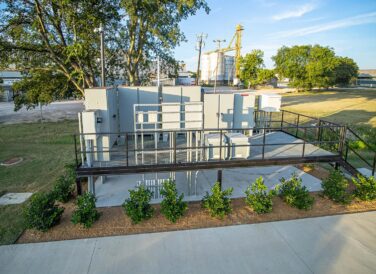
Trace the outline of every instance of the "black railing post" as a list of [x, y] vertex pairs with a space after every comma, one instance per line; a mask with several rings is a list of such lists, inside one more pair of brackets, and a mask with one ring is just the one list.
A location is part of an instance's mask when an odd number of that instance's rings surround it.
[[284, 110], [282, 110], [281, 121], [281, 126], [280, 124], [281, 130], [282, 132], [283, 128], [284, 116]]
[[220, 131], [220, 154], [218, 155], [220, 155], [219, 159], [222, 160], [222, 128]]
[[300, 114], [298, 114], [296, 128], [296, 133], [295, 135], [298, 139], [298, 133], [300, 118]]
[[125, 137], [126, 149], [126, 165], [129, 166], [129, 138], [127, 133], [125, 133]]
[[217, 181], [219, 184], [221, 191], [222, 189], [222, 170], [219, 169], [217, 172]]
[[320, 139], [321, 125], [321, 121], [322, 120], [318, 119], [318, 124], [317, 137], [317, 141], [321, 140]]
[[305, 153], [306, 139], [306, 133], [307, 129], [305, 126], [304, 131], [303, 146], [302, 152], [302, 156], [303, 158]]
[[78, 169], [79, 164], [78, 163], [77, 146], [76, 134], [73, 135], [74, 141], [75, 154], [75, 158], [76, 166]]
[[80, 195], [78, 196], [82, 195], [82, 189], [81, 178], [76, 178], [76, 185], [77, 191], [77, 195]]
[[173, 132], [173, 138], [174, 154], [174, 162], [176, 165], [177, 161], [177, 153], [176, 148], [177, 150], [176, 136], [176, 132]]
[[266, 132], [265, 128], [264, 127], [263, 134], [263, 139], [262, 154], [262, 159], [264, 159], [265, 147]]
[[347, 162], [349, 148], [349, 144], [345, 141], [345, 143], [346, 147], [344, 160]]

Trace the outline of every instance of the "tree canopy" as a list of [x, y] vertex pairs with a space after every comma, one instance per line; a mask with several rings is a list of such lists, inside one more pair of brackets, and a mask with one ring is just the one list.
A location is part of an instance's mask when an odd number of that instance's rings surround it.
[[256, 86], [258, 83], [258, 72], [262, 69], [264, 65], [263, 56], [264, 54], [262, 50], [256, 49], [248, 53], [243, 57], [240, 58], [240, 78], [248, 88], [252, 86]]
[[340, 57], [336, 56], [334, 50], [328, 47], [324, 47], [319, 45], [302, 45], [300, 46], [287, 47], [285, 46], [279, 49], [276, 55], [272, 57], [275, 63], [275, 69], [280, 78], [289, 78], [289, 85], [298, 89], [306, 89], [310, 90], [315, 87], [322, 88], [327, 88], [336, 85], [345, 85], [350, 83], [350, 80], [357, 77], [358, 67], [352, 59], [345, 57]]
[[[179, 23], [201, 9], [209, 13], [209, 8], [205, 0], [100, 0], [79, 1], [75, 0], [0, 0], [0, 49], [1, 67], [5, 68], [12, 64], [19, 70], [23, 71], [30, 76], [25, 79], [26, 83], [18, 86], [26, 89], [31, 87], [31, 79], [41, 81], [41, 75], [48, 76], [54, 75], [54, 80], [62, 81], [61, 85], [71, 85], [78, 94], [84, 95], [84, 88], [96, 86], [100, 67], [98, 58], [100, 53], [99, 34], [93, 31], [102, 23], [105, 29], [106, 61], [106, 73], [109, 80], [122, 76], [132, 85], [139, 84], [143, 72], [147, 71], [151, 64], [151, 59], [157, 56], [167, 65], [177, 66], [171, 51], [181, 42], [185, 40], [185, 35], [180, 31]], [[43, 87], [39, 86], [39, 92], [43, 94]]]

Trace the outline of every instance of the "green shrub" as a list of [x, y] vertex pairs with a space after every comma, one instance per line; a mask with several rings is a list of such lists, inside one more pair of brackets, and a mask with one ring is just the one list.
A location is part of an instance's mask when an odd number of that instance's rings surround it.
[[370, 177], [366, 177], [358, 174], [357, 179], [356, 178], [352, 178], [352, 180], [356, 188], [354, 191], [354, 196], [362, 200], [366, 200], [367, 201], [376, 199], [376, 178], [372, 176]]
[[353, 149], [356, 149], [363, 150], [367, 148], [366, 144], [362, 141], [360, 140], [356, 140], [358, 141], [352, 141], [349, 143], [349, 147]]
[[77, 208], [73, 213], [71, 219], [72, 223], [77, 224], [83, 224], [84, 227], [87, 228], [91, 227], [95, 221], [99, 219], [100, 215], [96, 208], [95, 202], [96, 200], [95, 196], [91, 193], [87, 192], [77, 198]]
[[342, 173], [338, 170], [332, 170], [329, 175], [326, 179], [322, 181], [321, 185], [323, 189], [323, 194], [335, 202], [341, 203], [343, 204], [347, 204], [351, 202], [351, 196], [347, 191], [349, 184], [347, 180]]
[[174, 223], [181, 217], [182, 217], [187, 208], [187, 203], [183, 202], [184, 194], [182, 194], [179, 196], [176, 188], [176, 184], [173, 180], [169, 179], [164, 182], [160, 194], [164, 196], [164, 197], [161, 203], [161, 211], [164, 216], [169, 220]]
[[259, 214], [268, 213], [272, 211], [272, 208], [273, 204], [272, 199], [274, 195], [273, 191], [268, 191], [268, 189], [264, 182], [263, 178], [260, 176], [261, 177], [257, 178], [255, 182], [253, 182], [251, 186], [249, 186], [245, 192], [246, 196], [245, 200], [248, 205], [257, 213]]
[[129, 190], [130, 198], [124, 202], [123, 207], [126, 213], [131, 219], [135, 224], [152, 217], [155, 210], [151, 207], [150, 202], [153, 193], [142, 185], [135, 190]]
[[27, 228], [31, 228], [36, 229], [42, 231], [46, 231], [53, 226], [58, 223], [64, 210], [64, 208], [56, 206], [54, 196], [50, 193], [37, 193], [32, 196], [28, 205], [24, 210], [24, 215]]
[[291, 206], [301, 209], [307, 210], [311, 208], [314, 202], [314, 197], [310, 196], [309, 192], [305, 186], [302, 186], [302, 179], [298, 178], [296, 174], [292, 174], [292, 178], [288, 180], [282, 178], [280, 181], [282, 182], [275, 188], [284, 201]]
[[231, 206], [231, 200], [228, 196], [232, 195], [233, 189], [234, 188], [229, 188], [225, 190], [221, 191], [220, 185], [217, 181], [217, 183], [215, 183], [211, 190], [212, 194], [209, 194], [209, 192], [207, 192], [202, 201], [202, 206], [208, 210], [212, 217], [218, 217], [222, 219], [225, 215], [229, 214], [232, 211]]
[[73, 181], [68, 177], [64, 176], [60, 176], [55, 183], [53, 191], [53, 194], [56, 200], [65, 203], [69, 201], [73, 196], [74, 186], [74, 181]]

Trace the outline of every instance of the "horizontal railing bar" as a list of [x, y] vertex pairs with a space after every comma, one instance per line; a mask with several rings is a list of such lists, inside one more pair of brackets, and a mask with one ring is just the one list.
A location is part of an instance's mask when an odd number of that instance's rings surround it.
[[[163, 133], [170, 133], [177, 132], [175, 133], [195, 132], [193, 131], [200, 132], [205, 132], [218, 133], [222, 130], [223, 131], [227, 131], [223, 133], [225, 133], [234, 131], [261, 130], [277, 131], [281, 131], [281, 127], [255, 127], [251, 128], [235, 128], [231, 129], [225, 128], [218, 128], [198, 129], [200, 130], [194, 129], [185, 129], [167, 130]], [[95, 133], [81, 133], [77, 135], [119, 135], [119, 136], [123, 135], [136, 134], [140, 132], [136, 131], [134, 132], [121, 132], [117, 133], [113, 132]], [[297, 128], [303, 128], [301, 129], [308, 128], [313, 128], [311, 129], [318, 128], [333, 128], [330, 126], [300, 126]], [[144, 132], [153, 133], [160, 133], [160, 131], [152, 130], [144, 131]], [[282, 127], [282, 130], [291, 128], [296, 130], [296, 126], [294, 126], [289, 127]], [[343, 126], [338, 126], [338, 128], [341, 128], [345, 126]]]

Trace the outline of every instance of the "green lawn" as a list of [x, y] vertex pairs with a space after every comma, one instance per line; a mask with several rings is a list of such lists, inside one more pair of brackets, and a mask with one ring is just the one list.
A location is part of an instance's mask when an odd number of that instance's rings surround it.
[[[51, 189], [54, 181], [58, 176], [62, 174], [64, 165], [74, 160], [73, 134], [77, 131], [78, 125], [78, 121], [66, 121], [55, 123], [41, 123], [6, 125], [0, 126], [0, 161], [17, 156], [23, 157], [24, 161], [20, 164], [15, 166], [7, 167], [0, 166], [0, 193], [7, 192], [30, 192], [45, 191]], [[0, 244], [6, 244], [13, 243], [24, 229], [22, 218], [22, 206], [16, 205], [0, 207]]]
[[284, 109], [328, 120], [334, 122], [354, 125], [365, 124], [376, 128], [376, 89], [349, 89], [347, 90], [324, 91], [318, 92], [290, 93], [284, 95], [282, 100]]

